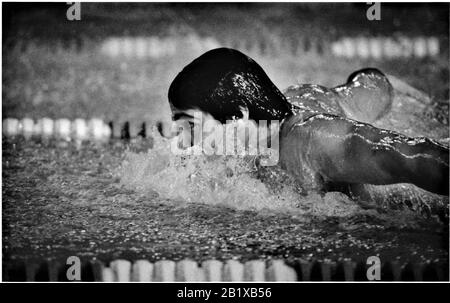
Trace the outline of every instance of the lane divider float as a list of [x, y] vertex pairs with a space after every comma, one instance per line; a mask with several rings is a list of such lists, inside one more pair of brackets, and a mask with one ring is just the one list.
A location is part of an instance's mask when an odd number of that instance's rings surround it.
[[[106, 264], [98, 260], [92, 260], [81, 263], [81, 281], [114, 282], [214, 282], [229, 281], [233, 282], [254, 281], [292, 282], [299, 281], [367, 281], [367, 272], [368, 266], [365, 262], [346, 259], [338, 261], [326, 260], [298, 260], [286, 263], [283, 259], [263, 260], [252, 260], [245, 262], [234, 260], [221, 261], [217, 260], [207, 260], [200, 263], [190, 259], [185, 259], [180, 261], [162, 260], [153, 263], [147, 260], [137, 260], [133, 262], [123, 259], [117, 259]], [[381, 267], [381, 280], [386, 281], [448, 281], [448, 263], [440, 261], [414, 262], [401, 263], [396, 260], [388, 262], [384, 262]], [[3, 281], [68, 281], [66, 273], [69, 267], [64, 262], [46, 261], [39, 264], [26, 261], [4, 262]]]
[[332, 43], [331, 47], [331, 51], [334, 56], [348, 58], [356, 58], [369, 59], [367, 58], [380, 59], [409, 58], [414, 57], [418, 58], [435, 57], [439, 55], [440, 51], [440, 40], [436, 37], [416, 37], [412, 38], [406, 37], [400, 37], [396, 38], [390, 37], [373, 37], [369, 38], [363, 37], [346, 37]]
[[125, 123], [113, 122], [107, 123], [100, 119], [96, 118], [88, 120], [78, 118], [72, 121], [68, 119], [59, 119], [53, 120], [49, 118], [43, 118], [36, 121], [30, 118], [17, 119], [13, 118], [7, 118], [2, 120], [2, 134], [6, 137], [13, 137], [22, 136], [28, 140], [34, 138], [49, 139], [51, 138], [68, 141], [72, 140], [79, 142], [85, 141], [106, 142], [110, 139], [114, 138], [121, 139], [127, 139], [139, 137], [147, 138], [154, 130], [156, 126], [150, 123], [137, 123], [123, 122]]
[[243, 51], [254, 52], [264, 55], [276, 55], [280, 50], [289, 51], [294, 57], [303, 53], [313, 52], [321, 55], [330, 53], [334, 56], [347, 58], [380, 59], [437, 57], [440, 53], [440, 41], [438, 37], [425, 37], [421, 36], [413, 37], [402, 36], [368, 37], [361, 36], [353, 37], [343, 37], [333, 42], [328, 40], [308, 37], [298, 37], [298, 41], [291, 42], [295, 45], [288, 45], [284, 42], [275, 38], [265, 43], [232, 42], [222, 43], [211, 37], [201, 37], [191, 34], [186, 36], [174, 38], [173, 37], [161, 38], [153, 36], [143, 37], [111, 37], [102, 42], [99, 52], [109, 57], [121, 57], [142, 59], [147, 58], [158, 59], [175, 55], [181, 51], [199, 54], [218, 47], [232, 47]]

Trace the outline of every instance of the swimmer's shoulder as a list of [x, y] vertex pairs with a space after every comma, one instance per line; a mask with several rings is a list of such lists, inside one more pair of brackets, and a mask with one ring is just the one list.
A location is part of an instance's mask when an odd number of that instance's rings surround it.
[[303, 84], [299, 85], [294, 85], [287, 88], [284, 92], [286, 98], [294, 107], [295, 112], [295, 108], [307, 111], [325, 113], [340, 114], [340, 108], [338, 104], [338, 94], [331, 89], [320, 85], [310, 84]]

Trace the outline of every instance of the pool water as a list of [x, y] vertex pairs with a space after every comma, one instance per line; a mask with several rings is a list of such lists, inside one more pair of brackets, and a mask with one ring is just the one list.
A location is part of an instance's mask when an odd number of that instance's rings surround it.
[[254, 159], [197, 156], [183, 157], [171, 155], [163, 138], [125, 142], [111, 142], [105, 145], [87, 144], [78, 147], [70, 143], [27, 141], [16, 139], [3, 139], [3, 261], [55, 259], [64, 260], [73, 254], [85, 260], [95, 258], [106, 262], [116, 258], [157, 260], [191, 258], [199, 261], [213, 258], [247, 260], [256, 258], [315, 259], [365, 258], [378, 254], [382, 260], [448, 260], [448, 227], [434, 217], [427, 217], [409, 207], [392, 208], [353, 200], [341, 193], [305, 193], [295, 182], [275, 167], [258, 170]]

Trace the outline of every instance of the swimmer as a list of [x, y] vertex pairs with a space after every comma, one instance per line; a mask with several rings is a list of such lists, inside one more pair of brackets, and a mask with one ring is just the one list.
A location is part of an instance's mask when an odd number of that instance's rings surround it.
[[180, 119], [192, 110], [197, 110], [207, 113], [222, 124], [229, 120], [243, 118], [242, 108], [246, 109], [249, 119], [256, 121], [265, 120], [277, 120], [281, 122], [280, 141], [280, 156], [279, 165], [293, 175], [308, 189], [322, 190], [339, 187], [343, 185], [364, 184], [383, 185], [401, 183], [410, 183], [432, 193], [449, 196], [449, 152], [448, 148], [428, 138], [414, 138], [405, 136], [396, 132], [375, 127], [370, 124], [386, 114], [392, 105], [393, 89], [385, 75], [376, 69], [366, 69], [352, 73], [346, 84], [331, 88], [315, 85], [303, 85], [290, 87], [284, 94], [275, 86], [260, 66], [253, 60], [239, 51], [226, 48], [219, 48], [207, 52], [185, 67], [176, 77], [170, 86], [168, 96], [174, 119]]

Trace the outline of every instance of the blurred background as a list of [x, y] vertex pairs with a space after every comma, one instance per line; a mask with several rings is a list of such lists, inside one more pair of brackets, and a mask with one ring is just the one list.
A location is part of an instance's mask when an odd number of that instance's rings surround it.
[[[448, 124], [449, 68], [448, 32], [449, 28], [449, 4], [381, 4], [381, 21], [368, 21], [366, 15], [368, 4], [257, 3], [236, 4], [230, 3], [81, 3], [81, 21], [67, 21], [66, 12], [70, 6], [64, 3], [3, 3], [3, 59], [2, 100], [3, 117], [60, 118], [86, 118], [99, 117], [107, 121], [116, 120], [156, 121], [169, 117], [167, 93], [171, 81], [184, 66], [209, 49], [224, 46], [238, 49], [255, 59], [280, 89], [296, 83], [311, 83], [333, 86], [343, 83], [351, 72], [362, 67], [373, 66], [400, 78], [431, 96], [436, 114]], [[344, 38], [368, 38], [387, 37], [394, 38], [432, 37], [439, 39], [439, 53], [432, 56], [410, 57], [396, 57], [382, 56], [378, 58], [340, 57], [333, 53], [333, 43]]]

